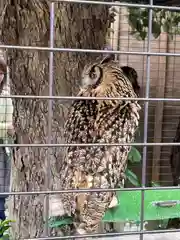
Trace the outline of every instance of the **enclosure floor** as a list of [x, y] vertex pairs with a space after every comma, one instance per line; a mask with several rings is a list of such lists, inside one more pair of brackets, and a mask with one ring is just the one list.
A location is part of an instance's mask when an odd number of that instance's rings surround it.
[[[162, 233], [150, 235], [144, 235], [143, 240], [173, 240], [171, 239], [176, 240], [180, 240], [180, 234], [179, 232], [177, 233]], [[107, 240], [140, 240], [140, 236], [138, 235], [133, 235], [129, 236], [125, 236], [115, 237], [99, 238], [95, 238], [98, 240], [104, 240], [102, 239]], [[90, 240], [89, 238], [88, 240]]]
[[[144, 235], [143, 240], [173, 240], [171, 239], [176, 240], [180, 240], [180, 232], [175, 233], [175, 232], [173, 233], [166, 233], [152, 234]], [[132, 236], [127, 236], [111, 237], [95, 238], [88, 238], [87, 240], [93, 239], [100, 240], [140, 240], [140, 235], [130, 235]], [[7, 218], [8, 218], [9, 213], [7, 208], [5, 213]], [[130, 229], [127, 231], [131, 231]]]

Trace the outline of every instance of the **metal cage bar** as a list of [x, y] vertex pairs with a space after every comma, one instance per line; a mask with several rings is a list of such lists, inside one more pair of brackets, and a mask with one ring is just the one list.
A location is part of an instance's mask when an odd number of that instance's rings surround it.
[[[152, 101], [162, 101], [166, 102], [168, 101], [175, 102], [179, 102], [180, 100], [179, 98], [144, 98], [132, 98], [126, 97], [128, 98], [118, 97], [88, 97], [64, 96], [49, 96], [27, 95], [7, 95], [9, 96], [4, 96], [4, 98], [9, 98], [20, 99], [18, 98], [27, 99], [36, 99], [51, 100], [49, 99], [58, 100], [67, 101], [67, 100], [71, 101], [72, 100], [107, 100], [133, 100], [149, 102]], [[1, 99], [3, 97], [1, 96], [0, 96]]]
[[[109, 189], [83, 189], [73, 190], [73, 189], [54, 191], [50, 191], [49, 183], [50, 175], [50, 164], [47, 157], [46, 162], [46, 169], [47, 173], [46, 180], [46, 191], [17, 192], [0, 193], [0, 195], [40, 195], [40, 194], [45, 195], [45, 238], [31, 238], [31, 240], [39, 239], [40, 240], [46, 240], [50, 239], [54, 240], [61, 239], [71, 239], [75, 237], [80, 239], [86, 236], [75, 236], [53, 237], [49, 237], [48, 225], [49, 207], [49, 194], [55, 194], [89, 192], [122, 191], [132, 191], [141, 190], [142, 195], [141, 208], [141, 230], [136, 232], [113, 233], [99, 234], [89, 234], [85, 237], [103, 237], [107, 236], [111, 237], [115, 236], [134, 235], [140, 235], [140, 239], [143, 240], [143, 234], [151, 234], [169, 232], [180, 232], [180, 229], [151, 231], [143, 231], [144, 207], [144, 190], [148, 190], [150, 191], [155, 189], [159, 190], [176, 189], [180, 189], [180, 186], [174, 187], [145, 187], [146, 183], [146, 178], [145, 180], [146, 172], [147, 147], [156, 145], [163, 146], [180, 146], [180, 143], [147, 143], [148, 117], [149, 101], [165, 101], [180, 102], [180, 98], [149, 98], [150, 78], [150, 60], [151, 56], [169, 56], [180, 57], [180, 53], [169, 53], [151, 52], [151, 42], [150, 44], [152, 29], [152, 9], [162, 9], [179, 11], [180, 7], [157, 6], [153, 5], [153, 0], [150, 0], [150, 4], [147, 5], [143, 4], [133, 4], [112, 2], [77, 0], [52, 0], [50, 6], [50, 47], [19, 46], [11, 45], [0, 45], [0, 48], [7, 49], [12, 49], [40, 51], [45, 51], [49, 52], [49, 96], [37, 96], [17, 95], [3, 96], [3, 97], [31, 99], [39, 99], [48, 100], [48, 138], [46, 144], [0, 144], [0, 146], [15, 147], [19, 146], [24, 147], [50, 147], [83, 146], [123, 146], [143, 146], [143, 156], [142, 179], [142, 187], [129, 188], [121, 189], [117, 188]], [[106, 50], [84, 49], [62, 48], [54, 48], [54, 19], [55, 15], [54, 8], [54, 4], [59, 2], [68, 3], [90, 4], [111, 6], [134, 7], [145, 8], [149, 9], [149, 13], [148, 46], [147, 51], [138, 52], [134, 51], [114, 51]], [[53, 52], [65, 52], [88, 53], [109, 53], [129, 55], [140, 55], [147, 56], [147, 63], [146, 68], [147, 72], [146, 93], [144, 98], [99, 98], [63, 96], [53, 96], [52, 92], [53, 82]], [[52, 144], [52, 138], [51, 134], [52, 126], [52, 117], [53, 113], [52, 108], [52, 100], [60, 100], [64, 101], [67, 100], [71, 101], [77, 99], [116, 99], [145, 101], [144, 131], [143, 143], [129, 143], [131, 144], [123, 143], [119, 144], [115, 143], [109, 144], [104, 143], [94, 144]], [[50, 148], [48, 152], [50, 154]]]
[[[54, 194], [72, 193], [78, 193], [95, 192], [106, 192], [123, 191], [135, 191], [139, 190], [142, 191], [142, 187], [136, 187], [134, 188], [123, 188], [121, 189], [117, 188], [113, 188], [105, 189], [107, 188], [101, 189], [71, 189], [61, 190], [43, 191], [37, 191], [21, 192], [15, 191], [17, 192], [8, 192], [0, 193], [0, 196], [5, 195], [13, 195], [11, 196], [20, 195], [37, 195]], [[166, 187], [166, 186], [164, 187], [145, 187], [144, 186], [143, 191], [145, 190], [149, 191], [156, 190], [167, 190], [176, 189], [180, 189], [180, 186], [172, 186]]]
[[86, 144], [75, 144], [71, 143], [65, 144], [61, 143], [63, 144], [0, 144], [0, 147], [4, 146], [5, 147], [62, 147], [73, 146], [71, 147], [79, 146], [84, 147], [101, 146], [180, 146], [180, 143], [173, 143], [175, 142], [166, 143], [162, 142], [164, 143], [108, 143], [98, 143], [91, 144], [93, 143]]
[[86, 53], [97, 53], [101, 54], [110, 53], [115, 54], [134, 55], [143, 55], [160, 56], [172, 56], [179, 57], [180, 55], [180, 53], [168, 53], [154, 52], [140, 51], [142, 52], [136, 51], [122, 51], [104, 50], [99, 50], [87, 49], [69, 48], [56, 48], [42, 47], [26, 46], [10, 45], [6, 45], [0, 44], [0, 48], [5, 49], [13, 49], [22, 50], [26, 50], [30, 51], [31, 50], [42, 51], [46, 51], [51, 52], [49, 51], [58, 52], [67, 52]]
[[136, 4], [131, 3], [115, 2], [96, 1], [86, 0], [51, 0], [56, 3], [60, 2], [71, 3], [88, 4], [101, 5], [114, 6], [131, 7], [145, 8], [150, 9], [162, 9], [171, 10], [175, 10], [179, 11], [180, 7], [163, 6], [150, 4], [140, 4], [136, 3]]
[[[143, 230], [144, 214], [144, 205], [145, 203], [144, 188], [146, 184], [146, 175], [147, 157], [147, 146], [143, 146], [143, 150], [142, 169], [142, 182], [141, 201], [141, 212], [140, 221], [141, 221], [140, 225], [140, 229], [141, 231]], [[143, 142], [146, 143], [147, 143], [148, 133], [148, 118], [149, 102], [145, 102], [144, 107], [144, 135]], [[149, 99], [150, 85], [150, 64], [151, 56], [147, 54], [146, 72], [147, 70], [146, 83], [145, 98]], [[147, 51], [150, 52], [151, 50], [151, 44], [152, 26], [152, 9], [149, 9], [148, 18], [148, 34]], [[142, 240], [144, 239], [144, 235], [142, 233], [140, 236], [140, 240]], [[153, 0], [150, 0], [150, 4], [152, 7], [153, 3]]]
[[[52, 125], [53, 109], [52, 100], [51, 98], [48, 102], [48, 137], [47, 141], [49, 145], [50, 144], [52, 143]], [[50, 47], [53, 48], [54, 44], [54, 19], [55, 15], [54, 8], [54, 4], [53, 1], [50, 5]], [[52, 97], [53, 91], [53, 66], [54, 68], [53, 61], [54, 53], [52, 52], [50, 52], [49, 57], [49, 96]], [[49, 160], [51, 155], [51, 148], [48, 148], [48, 153], [46, 157], [46, 164], [45, 162], [46, 170], [46, 181], [45, 186], [46, 190], [49, 190], [50, 186], [51, 172], [50, 164]], [[45, 195], [45, 234], [48, 238], [49, 234], [49, 227], [48, 223], [49, 215], [49, 194]]]

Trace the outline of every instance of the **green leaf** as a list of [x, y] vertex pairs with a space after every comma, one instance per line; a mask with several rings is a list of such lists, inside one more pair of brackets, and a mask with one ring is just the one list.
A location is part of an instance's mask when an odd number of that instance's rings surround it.
[[3, 239], [5, 238], [6, 240], [6, 238], [9, 239], [8, 237], [10, 236], [10, 235], [6, 233], [6, 234], [3, 235], [4, 238]]
[[139, 187], [140, 185], [139, 179], [137, 177], [131, 170], [127, 169], [126, 169], [125, 173], [127, 178], [134, 186]]
[[68, 225], [73, 223], [73, 221], [72, 217], [56, 217], [54, 218], [50, 218], [49, 223], [49, 227], [53, 228], [58, 227], [65, 225]]
[[160, 184], [156, 183], [152, 181], [151, 182], [151, 186], [154, 187], [160, 187]]
[[154, 37], [157, 38], [158, 38], [161, 33], [161, 24], [154, 21], [152, 24], [152, 32]]
[[1, 227], [10, 223], [15, 222], [14, 220], [6, 220], [8, 219], [5, 220], [0, 222], [0, 227]]
[[138, 150], [134, 147], [132, 146], [130, 151], [128, 155], [128, 161], [130, 161], [132, 163], [139, 163], [141, 160], [141, 155]]
[[147, 35], [147, 32], [145, 31], [141, 31], [140, 34], [141, 40], [145, 40]]
[[[173, 35], [178, 33], [179, 31], [180, 17], [180, 13], [178, 12], [173, 11], [173, 12], [165, 10], [155, 9], [154, 11], [153, 9], [152, 24], [153, 22], [152, 29], [152, 33], [155, 39], [157, 39], [161, 33], [162, 32], [166, 32], [171, 35], [171, 39], [173, 39]], [[138, 39], [143, 40], [146, 38], [147, 33], [146, 28], [148, 28], [148, 9], [144, 9], [132, 8], [128, 10], [129, 12], [128, 20], [131, 27], [135, 34], [134, 36]], [[170, 30], [171, 34], [169, 32]]]
[[5, 240], [9, 240], [10, 235], [8, 234], [4, 234], [2, 239]]
[[3, 226], [1, 230], [2, 232], [3, 233], [11, 227], [10, 225], [8, 226]]

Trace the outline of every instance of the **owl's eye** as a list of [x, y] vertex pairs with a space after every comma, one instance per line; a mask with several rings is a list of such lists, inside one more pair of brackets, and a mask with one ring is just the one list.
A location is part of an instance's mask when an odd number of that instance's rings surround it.
[[97, 76], [93, 71], [90, 75], [91, 80], [92, 79], [96, 79], [97, 77]]
[[84, 69], [84, 73], [82, 75], [82, 86], [84, 87], [88, 86], [92, 86], [96, 87], [98, 83], [99, 84], [100, 83], [100, 79], [102, 79], [102, 70], [100, 66], [96, 66], [98, 65], [96, 64], [90, 67], [86, 70], [86, 68]]

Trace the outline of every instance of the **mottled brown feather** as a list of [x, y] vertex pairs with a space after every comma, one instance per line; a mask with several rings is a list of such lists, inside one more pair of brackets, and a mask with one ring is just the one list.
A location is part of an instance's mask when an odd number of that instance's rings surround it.
[[[71, 107], [65, 127], [65, 137], [67, 143], [128, 143], [133, 141], [136, 130], [138, 126], [140, 106], [137, 101], [131, 100], [126, 101], [122, 100], [75, 100]], [[92, 147], [67, 147], [65, 157], [63, 160], [61, 174], [62, 186], [64, 189], [93, 188], [106, 188], [123, 187], [123, 179], [125, 179], [125, 171], [127, 163], [127, 157], [130, 147], [128, 146], [94, 146]], [[68, 194], [63, 195], [64, 208], [66, 213], [75, 217], [77, 231], [83, 230], [88, 233], [97, 232], [98, 226], [115, 193], [108, 192], [94, 193]], [[79, 96], [98, 97], [137, 97], [132, 85], [131, 81], [119, 66], [119, 64], [113, 61], [106, 61], [103, 63], [97, 63], [97, 67], [101, 68], [101, 77], [96, 84], [89, 85], [79, 91]], [[91, 67], [86, 66], [85, 71]]]

